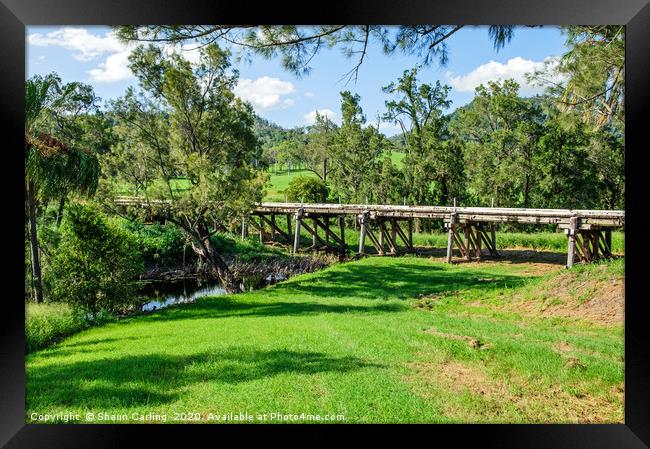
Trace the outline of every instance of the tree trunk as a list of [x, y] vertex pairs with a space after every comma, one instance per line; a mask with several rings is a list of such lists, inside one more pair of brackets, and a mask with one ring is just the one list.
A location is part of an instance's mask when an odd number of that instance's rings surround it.
[[37, 303], [43, 302], [43, 295], [41, 277], [41, 269], [38, 245], [37, 229], [36, 224], [36, 202], [34, 194], [34, 185], [30, 182], [27, 186], [27, 191], [29, 222], [30, 249], [32, 265], [32, 274], [34, 286], [34, 298]]
[[56, 220], [56, 227], [59, 228], [62, 220], [63, 211], [65, 206], [65, 196], [60, 197], [59, 206], [57, 213]]
[[530, 175], [526, 175], [525, 178], [524, 200], [524, 208], [528, 208], [529, 199], [530, 181]]
[[242, 290], [239, 284], [225, 262], [223, 260], [214, 247], [209, 237], [203, 239], [203, 245], [206, 250], [206, 256], [211, 265], [214, 272], [217, 276], [228, 293], [240, 293]]
[[[179, 220], [169, 220], [180, 226], [191, 239], [193, 249], [200, 259], [202, 257], [207, 260], [216, 276], [220, 281], [224, 289], [229, 293], [238, 293], [242, 291], [234, 276], [214, 247], [211, 241], [207, 225], [204, 222], [191, 227]], [[197, 247], [193, 242], [199, 243]]]

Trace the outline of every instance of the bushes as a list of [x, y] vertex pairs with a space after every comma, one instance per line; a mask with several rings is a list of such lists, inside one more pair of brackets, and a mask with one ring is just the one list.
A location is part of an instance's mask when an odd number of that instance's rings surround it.
[[288, 201], [292, 202], [315, 203], [320, 203], [325, 202], [329, 193], [329, 190], [326, 184], [319, 178], [303, 176], [299, 176], [291, 180], [286, 190]]
[[[121, 220], [116, 222], [122, 228], [132, 234], [144, 259], [147, 264], [154, 264], [157, 266], [174, 266], [183, 260], [183, 251], [186, 241], [184, 235], [175, 225], [169, 224], [163, 225], [156, 223], [150, 225], [146, 225], [139, 221], [133, 221]], [[186, 255], [188, 260], [194, 260], [195, 256], [193, 251], [189, 250]]]
[[52, 299], [68, 303], [74, 308], [96, 317], [100, 312], [117, 313], [135, 305], [138, 286], [137, 280], [144, 267], [137, 243], [128, 232], [108, 223], [101, 214], [91, 207], [80, 205], [69, 205], [62, 229], [61, 242], [51, 264], [52, 288]]

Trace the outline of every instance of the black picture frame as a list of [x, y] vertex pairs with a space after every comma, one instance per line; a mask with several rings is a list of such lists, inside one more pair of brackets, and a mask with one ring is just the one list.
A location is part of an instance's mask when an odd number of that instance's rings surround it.
[[[650, 101], [650, 5], [644, 0], [556, 0], [534, 1], [497, 0], [457, 0], [444, 2], [332, 0], [315, 15], [307, 4], [295, 5], [268, 2], [253, 6], [249, 3], [199, 0], [169, 1], [144, 0], [135, 3], [125, 0], [0, 0], [0, 122], [5, 128], [1, 142], [4, 165], [1, 178], [5, 186], [0, 224], [3, 245], [10, 261], [26, 250], [17, 235], [24, 230], [24, 210], [18, 186], [24, 184], [22, 149], [24, 121], [25, 27], [29, 25], [99, 25], [155, 23], [296, 24], [370, 23], [377, 24], [433, 23], [482, 25], [493, 24], [542, 24], [555, 25], [578, 24], [626, 24], [626, 210], [625, 425], [464, 425], [406, 426], [408, 434], [416, 432], [432, 445], [451, 440], [454, 447], [472, 440], [481, 447], [590, 448], [641, 448], [650, 446], [650, 377], [648, 372], [649, 348], [646, 337], [646, 318], [644, 314], [643, 255], [646, 251], [641, 243], [650, 223], [644, 211], [647, 196], [643, 192], [645, 138]], [[25, 424], [24, 303], [20, 289], [24, 276], [18, 263], [3, 270], [11, 288], [5, 295], [0, 314], [2, 339], [0, 343], [0, 444], [12, 448], [128, 447], [145, 433], [148, 445], [158, 444], [153, 440], [188, 442], [188, 433], [220, 442], [226, 433], [236, 432], [239, 439], [259, 433], [261, 427], [233, 426], [201, 426], [41, 425]], [[367, 436], [405, 430], [393, 426], [360, 426]], [[339, 430], [337, 425], [310, 429], [306, 435], [312, 441], [327, 430]], [[277, 426], [264, 426], [264, 431], [276, 433]], [[296, 426], [279, 426], [295, 433]]]

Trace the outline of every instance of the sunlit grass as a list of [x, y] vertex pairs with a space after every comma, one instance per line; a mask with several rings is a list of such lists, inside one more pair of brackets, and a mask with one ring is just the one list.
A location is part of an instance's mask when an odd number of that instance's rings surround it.
[[[282, 413], [343, 414], [347, 422], [622, 422], [623, 348], [623, 326], [596, 326], [586, 321], [527, 317], [496, 306], [536, 283], [565, 272], [559, 264], [550, 272], [534, 274], [529, 264], [501, 262], [449, 265], [414, 257], [371, 257], [296, 277], [266, 289], [238, 295], [203, 299], [192, 305], [180, 306], [87, 330], [52, 348], [32, 354], [27, 358], [27, 414], [71, 412], [105, 412], [130, 415], [134, 412], [166, 414], [171, 422], [174, 412], [211, 413]], [[620, 266], [615, 265], [601, 276], [620, 276]], [[430, 299], [428, 307], [420, 307], [423, 295]], [[572, 348], [566, 353], [557, 350], [559, 344]]]

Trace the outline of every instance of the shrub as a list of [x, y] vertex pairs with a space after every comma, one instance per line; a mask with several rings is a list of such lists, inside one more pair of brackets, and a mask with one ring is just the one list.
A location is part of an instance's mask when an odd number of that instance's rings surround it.
[[[181, 231], [174, 224], [166, 224], [164, 225], [157, 223], [146, 225], [139, 221], [133, 221], [121, 220], [116, 222], [122, 228], [131, 233], [136, 240], [145, 262], [159, 266], [174, 266], [183, 260], [183, 253], [186, 240]], [[186, 254], [188, 261], [196, 258], [191, 248]]]
[[95, 317], [101, 312], [115, 313], [120, 312], [135, 304], [138, 287], [137, 278], [144, 268], [141, 254], [134, 238], [126, 231], [108, 223], [101, 213], [89, 206], [79, 205], [70, 205], [64, 220], [59, 248], [51, 263], [52, 287], [52, 299], [64, 302]]
[[329, 190], [326, 184], [319, 178], [304, 176], [298, 176], [290, 181], [286, 190], [288, 201], [294, 202], [317, 203], [321, 203], [325, 201], [329, 193]]

